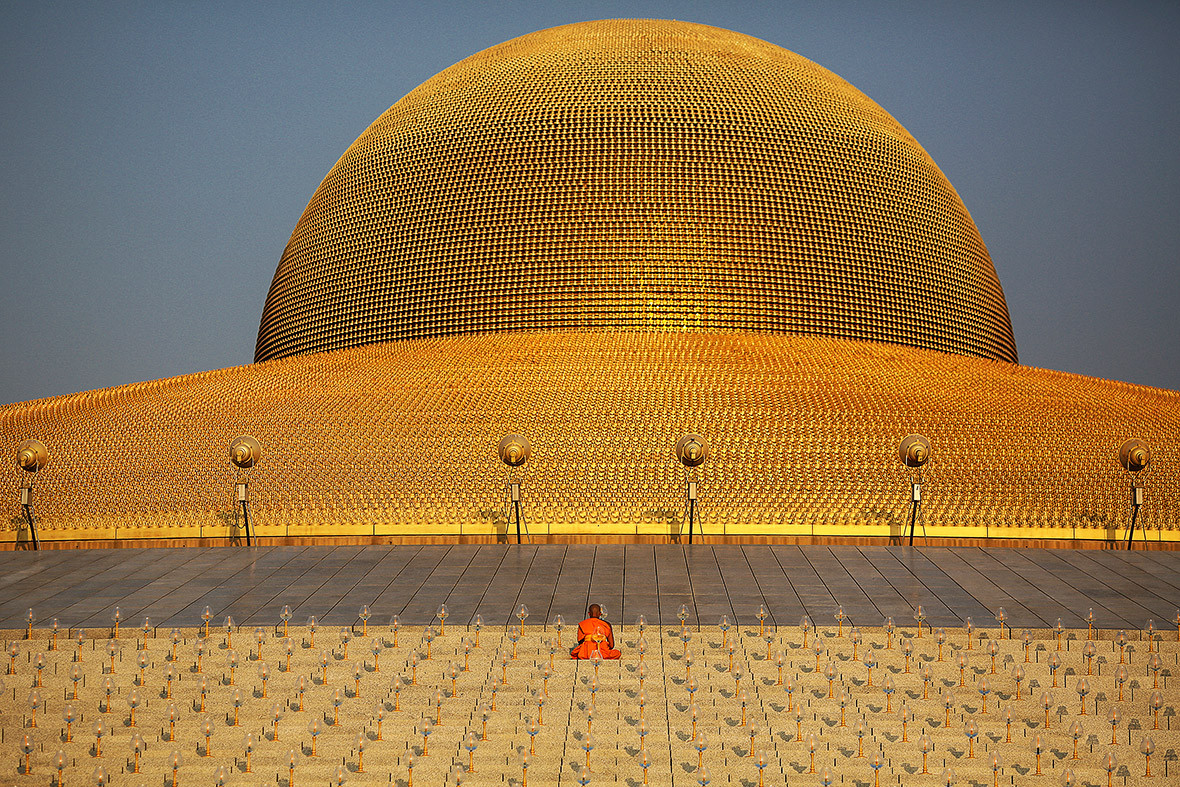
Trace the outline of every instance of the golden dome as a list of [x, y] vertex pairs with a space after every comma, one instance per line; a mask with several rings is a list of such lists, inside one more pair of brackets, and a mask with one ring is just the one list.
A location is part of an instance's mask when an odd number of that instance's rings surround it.
[[777, 332], [880, 341], [1009, 361], [1017, 360], [1005, 299], [983, 241], [953, 187], [918, 143], [886, 112], [835, 74], [778, 46], [727, 30], [673, 21], [615, 20], [574, 24], [526, 35], [483, 51], [441, 72], [398, 101], [358, 138], [323, 180], [291, 236], [271, 285], [257, 338], [256, 361], [392, 340], [511, 330], [570, 331]]

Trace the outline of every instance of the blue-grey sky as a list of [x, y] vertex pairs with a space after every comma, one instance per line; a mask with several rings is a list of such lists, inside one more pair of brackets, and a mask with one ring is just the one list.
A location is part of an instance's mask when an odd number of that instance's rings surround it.
[[1180, 390], [1180, 145], [1180, 4], [1173, 2], [794, 3], [790, 2], [480, 2], [426, 3], [7, 2], [0, 7], [0, 228], [1, 402], [12, 402], [249, 363], [268, 285], [290, 232], [321, 179], [353, 140], [391, 104], [434, 73], [483, 48], [537, 29], [594, 18], [659, 17], [702, 22], [755, 35], [810, 58], [847, 79], [895, 116], [929, 152], [959, 192], [982, 232], [1006, 293], [1022, 364]]

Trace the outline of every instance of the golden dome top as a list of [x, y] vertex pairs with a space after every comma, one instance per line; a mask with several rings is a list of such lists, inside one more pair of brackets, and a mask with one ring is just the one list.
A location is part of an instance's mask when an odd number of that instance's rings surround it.
[[323, 180], [296, 226], [275, 274], [261, 320], [256, 361], [397, 339], [509, 330], [767, 331], [873, 340], [1012, 361], [1017, 355], [1004, 296], [984, 243], [953, 187], [918, 143], [884, 110], [835, 74], [778, 46], [727, 30], [673, 21], [611, 20], [573, 24], [525, 35], [471, 56], [418, 86], [377, 119], [351, 146]]

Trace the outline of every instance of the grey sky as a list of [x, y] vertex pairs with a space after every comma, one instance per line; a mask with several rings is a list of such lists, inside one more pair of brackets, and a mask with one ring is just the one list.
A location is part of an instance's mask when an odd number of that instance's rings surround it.
[[938, 162], [973, 213], [1005, 289], [1023, 364], [1180, 390], [1180, 241], [1175, 226], [1180, 210], [1180, 5], [1173, 3], [753, 3], [584, 2], [578, 3], [5, 3], [0, 10], [0, 56], [6, 78], [0, 85], [0, 313], [3, 317], [1, 402], [12, 402], [249, 363], [265, 295], [283, 247], [317, 184], [353, 140], [398, 98], [441, 69], [485, 47], [534, 30], [585, 19], [645, 16], [691, 20], [749, 33], [804, 55], [847, 79], [895, 116]]

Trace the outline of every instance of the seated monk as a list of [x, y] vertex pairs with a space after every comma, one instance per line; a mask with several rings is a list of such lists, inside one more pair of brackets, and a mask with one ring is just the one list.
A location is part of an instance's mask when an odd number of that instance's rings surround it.
[[588, 609], [588, 617], [579, 624], [577, 633], [578, 643], [570, 652], [573, 659], [590, 659], [595, 651], [599, 652], [603, 659], [618, 659], [622, 656], [619, 650], [614, 649], [613, 629], [610, 623], [602, 619], [602, 612], [599, 604], [591, 604]]

